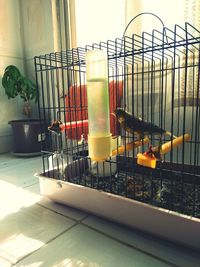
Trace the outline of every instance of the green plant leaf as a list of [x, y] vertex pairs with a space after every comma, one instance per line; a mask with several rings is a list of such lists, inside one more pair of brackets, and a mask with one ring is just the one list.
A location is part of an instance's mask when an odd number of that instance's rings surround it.
[[18, 95], [25, 101], [33, 100], [37, 101], [37, 91], [36, 86], [32, 81], [25, 77], [21, 75], [21, 74], [17, 67], [10, 65], [5, 70], [2, 80], [2, 84], [5, 89], [5, 93], [7, 94], [8, 98], [14, 98]]
[[17, 67], [13, 65], [8, 65], [10, 66], [7, 66], [4, 72], [4, 74], [2, 78], [2, 84], [5, 90], [6, 95], [10, 98], [14, 98], [19, 95], [23, 100], [29, 102], [27, 101], [33, 100], [38, 101], [37, 87], [36, 86], [31, 80], [21, 75], [21, 74]]

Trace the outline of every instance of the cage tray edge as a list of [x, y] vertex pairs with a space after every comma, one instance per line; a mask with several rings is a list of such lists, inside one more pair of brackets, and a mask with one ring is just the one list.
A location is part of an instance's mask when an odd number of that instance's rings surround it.
[[199, 219], [177, 213], [172, 211], [157, 207], [134, 200], [102, 191], [75, 184], [60, 180], [53, 179], [42, 175], [42, 174], [35, 175], [39, 178], [40, 188], [40, 193], [53, 201], [86, 211], [87, 212], [97, 215], [128, 226], [157, 236], [192, 248], [200, 251], [200, 221]]

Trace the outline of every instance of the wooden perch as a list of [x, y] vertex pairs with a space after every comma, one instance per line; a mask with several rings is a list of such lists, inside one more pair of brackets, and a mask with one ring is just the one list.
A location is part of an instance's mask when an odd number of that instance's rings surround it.
[[112, 151], [112, 156], [116, 156], [115, 155], [124, 153], [125, 151], [129, 151], [134, 149], [138, 147], [144, 145], [142, 144], [146, 144], [150, 141], [149, 140], [148, 138], [144, 138], [143, 140], [139, 140], [126, 144], [123, 146], [117, 147], [119, 148]]
[[[174, 139], [173, 140], [163, 144], [161, 148], [160, 154], [162, 155], [167, 153], [171, 151], [171, 149], [176, 147], [180, 145], [185, 141], [189, 141], [190, 139], [190, 135], [188, 134], [184, 134], [184, 136], [180, 136]], [[153, 148], [152, 149], [153, 152], [158, 152], [158, 147], [155, 147]]]

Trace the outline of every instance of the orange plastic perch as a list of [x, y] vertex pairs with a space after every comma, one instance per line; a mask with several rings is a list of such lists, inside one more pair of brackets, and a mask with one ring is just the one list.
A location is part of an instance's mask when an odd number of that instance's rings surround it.
[[140, 153], [137, 154], [137, 164], [140, 165], [151, 168], [155, 168], [156, 166], [156, 157], [153, 155], [149, 155], [145, 152], [144, 154]]
[[119, 148], [112, 151], [112, 156], [116, 156], [115, 155], [124, 153], [125, 151], [129, 151], [134, 149], [138, 147], [144, 145], [142, 144], [146, 144], [150, 141], [149, 140], [148, 138], [144, 138], [143, 140], [140, 140], [128, 143], [129, 144], [125, 144], [124, 146], [117, 147]]
[[69, 129], [73, 129], [75, 128], [88, 126], [88, 120], [74, 121], [72, 122], [62, 123], [62, 121], [57, 120], [53, 122], [51, 126], [48, 127], [49, 130], [53, 132], [58, 134], [66, 129], [66, 130]]
[[60, 127], [62, 132], [63, 131], [66, 129], [71, 129], [79, 127], [83, 127], [88, 126], [88, 120], [83, 120], [79, 121], [68, 122], [64, 124], [63, 123]]
[[[162, 147], [160, 153], [162, 155], [167, 153], [172, 150], [171, 149], [176, 147], [181, 144], [185, 141], [189, 141], [190, 139], [190, 135], [188, 134], [184, 134], [184, 136], [180, 136], [162, 145]], [[147, 167], [154, 168], [156, 167], [156, 162], [157, 158], [153, 155], [147, 154], [147, 152], [143, 153], [145, 154], [139, 153], [138, 152], [137, 159], [137, 164]], [[153, 149], [152, 147], [152, 152], [158, 152], [158, 147], [154, 147]]]

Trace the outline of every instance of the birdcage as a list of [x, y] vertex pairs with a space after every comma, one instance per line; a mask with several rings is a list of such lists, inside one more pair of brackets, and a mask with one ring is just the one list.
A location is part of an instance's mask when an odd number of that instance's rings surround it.
[[[94, 213], [139, 229], [195, 247], [199, 249], [200, 219], [200, 73], [200, 32], [187, 22], [183, 27], [176, 25], [172, 31], [164, 26], [162, 31], [154, 30], [150, 33], [144, 31], [140, 36], [135, 34], [131, 36], [76, 48], [69, 50], [35, 57], [35, 70], [39, 95], [39, 110], [41, 121], [45, 121], [49, 128], [42, 146], [43, 173], [39, 175], [41, 188], [41, 193], [56, 201]], [[109, 155], [101, 160], [90, 155], [90, 151], [93, 145], [89, 144], [89, 135], [92, 128], [99, 127], [94, 124], [106, 115], [108, 129], [111, 134], [109, 139], [110, 151]], [[103, 85], [107, 88], [104, 95], [98, 94], [99, 85], [95, 84], [89, 89], [89, 81], [87, 75], [87, 58], [91, 51], [96, 52], [103, 51], [107, 58], [103, 67], [107, 72], [107, 79]], [[128, 116], [128, 121], [122, 121], [116, 115], [119, 110], [124, 111], [123, 116]], [[164, 132], [159, 133], [150, 130], [155, 125]], [[145, 124], [137, 129], [136, 120]], [[102, 110], [103, 105], [106, 105], [107, 115]], [[100, 147], [107, 147], [105, 139]], [[97, 118], [94, 117], [97, 109], [100, 109]], [[130, 123], [134, 125], [132, 130]]]

